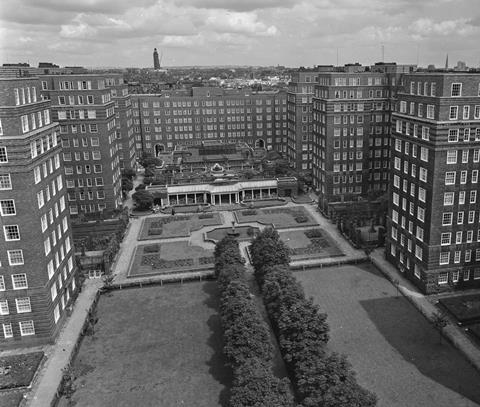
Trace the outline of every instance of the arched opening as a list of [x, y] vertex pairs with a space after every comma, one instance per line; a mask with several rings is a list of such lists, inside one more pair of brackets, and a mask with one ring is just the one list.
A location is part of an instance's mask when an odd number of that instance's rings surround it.
[[155, 144], [155, 156], [158, 157], [159, 155], [160, 154], [164, 152], [165, 150], [165, 146], [162, 144]]
[[265, 148], [265, 143], [263, 139], [259, 139], [255, 141], [255, 148]]

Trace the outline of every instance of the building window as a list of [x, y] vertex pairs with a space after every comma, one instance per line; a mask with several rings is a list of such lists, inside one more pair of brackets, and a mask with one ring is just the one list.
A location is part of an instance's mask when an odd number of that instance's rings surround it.
[[442, 224], [443, 226], [447, 226], [452, 225], [453, 215], [452, 211], [447, 213], [443, 213], [442, 220]]
[[447, 233], [442, 233], [441, 236], [441, 245], [450, 245], [451, 243], [451, 233], [449, 232]]
[[439, 263], [440, 265], [444, 265], [449, 264], [450, 258], [450, 252], [441, 252], [440, 254]]
[[458, 116], [458, 106], [450, 106], [449, 117], [450, 120], [457, 120]]
[[2, 275], [0, 275], [0, 291], [5, 291], [6, 287], [5, 288], [4, 276]]
[[9, 310], [8, 301], [6, 300], [0, 300], [0, 315], [7, 315], [9, 314]]
[[16, 302], [17, 313], [26, 313], [31, 312], [31, 305], [30, 298], [28, 297], [24, 297], [22, 298], [18, 298], [15, 300]]
[[7, 251], [8, 255], [9, 263], [11, 266], [20, 265], [24, 264], [23, 251], [22, 249], [18, 249], [14, 250], [9, 250]]
[[13, 241], [20, 240], [20, 235], [18, 225], [7, 225], [5, 226], [4, 227], [4, 232], [5, 240], [8, 241]]
[[445, 172], [445, 185], [454, 185], [455, 183], [456, 173], [455, 171]]
[[452, 83], [451, 88], [451, 95], [452, 97], [456, 97], [461, 96], [462, 92], [462, 83]]
[[464, 270], [463, 275], [463, 279], [464, 281], [468, 281], [470, 278], [470, 270]]
[[1, 175], [0, 176], [0, 190], [8, 190], [12, 189], [11, 179], [10, 174], [3, 174]]
[[448, 282], [448, 273], [446, 272], [440, 272], [438, 276], [438, 284], [447, 284]]
[[35, 333], [34, 323], [31, 319], [30, 321], [23, 321], [19, 322], [20, 332], [22, 336], [27, 336], [36, 334]]
[[11, 323], [7, 323], [9, 324], [3, 324], [3, 328], [4, 336], [5, 338], [9, 338], [13, 337], [13, 332], [12, 328]]
[[23, 289], [28, 288], [28, 283], [26, 274], [22, 273], [24, 274], [13, 274], [11, 277], [12, 281], [13, 289]]
[[456, 164], [457, 162], [457, 150], [447, 150], [447, 158], [446, 163], [449, 164]]
[[0, 146], [0, 163], [8, 163], [8, 158], [7, 151], [6, 147]]
[[1, 200], [0, 203], [0, 212], [2, 216], [11, 216], [16, 214], [15, 205], [14, 200]]

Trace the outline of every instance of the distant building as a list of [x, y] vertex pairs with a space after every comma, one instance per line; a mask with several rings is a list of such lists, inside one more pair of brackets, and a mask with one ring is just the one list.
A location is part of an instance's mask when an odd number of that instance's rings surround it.
[[480, 73], [410, 73], [403, 78], [403, 87], [399, 90], [395, 109], [392, 115], [391, 171], [386, 257], [393, 264], [409, 279], [425, 293], [430, 293], [455, 289], [480, 287], [479, 171], [480, 163]]
[[155, 69], [157, 70], [161, 68], [159, 58], [159, 56], [156, 48], [154, 48], [153, 56], [154, 68]]
[[453, 69], [456, 71], [467, 71], [468, 69], [465, 62], [463, 61], [458, 61], [456, 67]]
[[0, 212], [2, 224], [0, 261], [0, 348], [36, 345], [53, 341], [58, 332], [72, 298], [77, 289], [75, 279], [77, 270], [74, 257], [73, 242], [68, 211], [66, 182], [61, 160], [61, 144], [58, 137], [59, 125], [51, 120], [50, 101], [40, 97], [41, 88], [39, 78], [0, 79]]
[[143, 151], [155, 156], [165, 151], [171, 151], [182, 147], [199, 145], [205, 140], [213, 140], [225, 143], [245, 142], [253, 148], [262, 148], [286, 153], [287, 143], [287, 100], [285, 92], [254, 92], [247, 89], [237, 90], [221, 88], [200, 87], [185, 91], [165, 91], [160, 94], [139, 94], [131, 95], [133, 108], [134, 130], [137, 152]]

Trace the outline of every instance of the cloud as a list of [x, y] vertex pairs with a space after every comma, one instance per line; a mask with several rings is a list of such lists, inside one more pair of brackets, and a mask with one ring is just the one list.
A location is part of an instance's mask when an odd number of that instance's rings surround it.
[[273, 25], [269, 26], [258, 20], [257, 14], [250, 12], [251, 13], [228, 12], [227, 13], [215, 11], [211, 11], [206, 20], [205, 27], [215, 32], [224, 33], [236, 33], [249, 35], [266, 36], [272, 36], [278, 34], [278, 29]]
[[275, 8], [290, 8], [295, 4], [299, 2], [299, 0], [182, 0], [178, 2], [180, 5], [189, 6], [200, 9], [221, 9], [241, 12]]
[[479, 31], [479, 28], [471, 25], [470, 20], [465, 18], [453, 20], [447, 20], [436, 22], [429, 18], [420, 18], [412, 23], [409, 28], [413, 36], [420, 37], [425, 37], [438, 35], [439, 36], [448, 36], [454, 34], [457, 36], [467, 36]]

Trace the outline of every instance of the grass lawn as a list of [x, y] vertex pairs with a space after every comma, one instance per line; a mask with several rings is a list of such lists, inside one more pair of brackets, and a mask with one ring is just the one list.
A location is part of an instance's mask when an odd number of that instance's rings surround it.
[[222, 220], [219, 213], [208, 212], [203, 214], [166, 216], [151, 217], [144, 219], [139, 235], [138, 240], [156, 239], [180, 237], [189, 237], [192, 231], [198, 230], [205, 226], [218, 225], [222, 225]]
[[471, 294], [469, 295], [463, 295], [451, 297], [443, 298], [439, 300], [440, 304], [446, 308], [450, 313], [454, 315], [456, 319], [460, 322], [469, 322], [473, 321], [480, 320], [480, 294]]
[[134, 258], [129, 271], [128, 277], [135, 277], [148, 275], [161, 274], [212, 268], [214, 264], [213, 250], [205, 249], [199, 246], [191, 246], [188, 241], [182, 241], [178, 242], [158, 243], [152, 244], [140, 245], [135, 249]]
[[43, 351], [16, 355], [0, 357], [0, 370], [3, 374], [0, 374], [0, 389], [9, 389], [21, 387], [25, 387], [29, 385], [44, 355]]
[[226, 406], [232, 371], [226, 367], [222, 349], [222, 332], [218, 313], [218, 294], [215, 282], [202, 282], [115, 291], [110, 295], [103, 295], [98, 303], [97, 314], [99, 320], [95, 328], [95, 334], [84, 338], [74, 363], [75, 381], [76, 390], [71, 399], [75, 407], [160, 407], [188, 406], [207, 407]]
[[0, 392], [0, 406], [3, 407], [16, 407], [20, 405], [20, 403], [23, 399], [23, 392], [19, 391], [10, 391], [6, 392]]
[[456, 406], [477, 406], [480, 401], [480, 375], [456, 349], [444, 340], [440, 341], [439, 333], [403, 296], [397, 296], [395, 287], [390, 283], [371, 265], [343, 266], [319, 269], [295, 273], [308, 295], [313, 296], [320, 309], [328, 314], [328, 320], [331, 329], [329, 346], [334, 350], [346, 354], [358, 375], [359, 383], [376, 393], [379, 399], [378, 406], [398, 407], [419, 406], [451, 407]]
[[316, 229], [312, 229], [297, 231], [285, 231], [279, 233], [281, 239], [290, 249], [292, 260], [333, 257], [344, 255], [327, 233], [318, 228]]
[[276, 229], [299, 227], [314, 226], [318, 224], [308, 212], [301, 205], [293, 208], [289, 207], [283, 208], [259, 209], [247, 209], [236, 211], [234, 213], [238, 223], [258, 222], [266, 225], [274, 224]]

